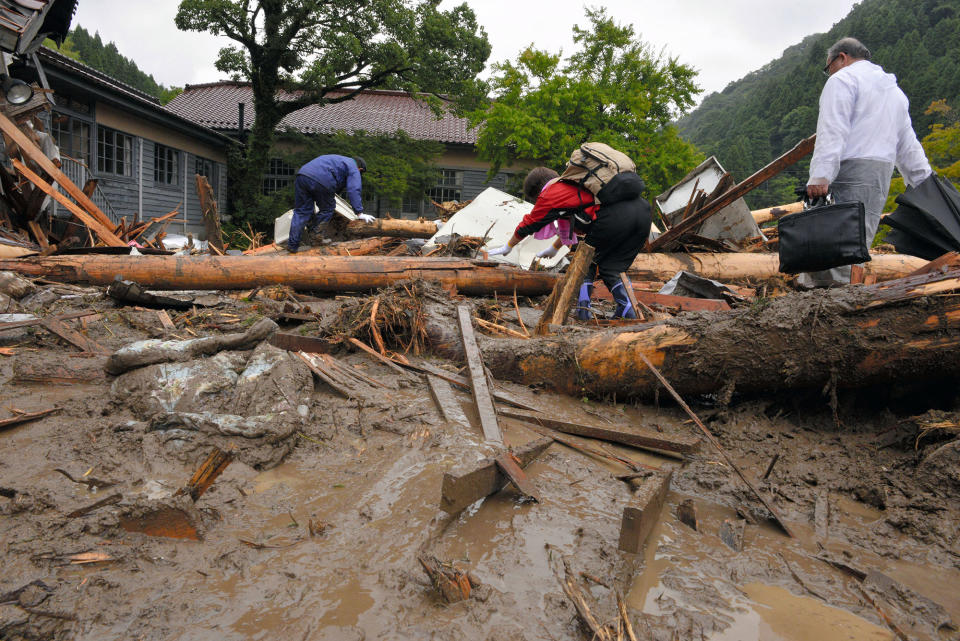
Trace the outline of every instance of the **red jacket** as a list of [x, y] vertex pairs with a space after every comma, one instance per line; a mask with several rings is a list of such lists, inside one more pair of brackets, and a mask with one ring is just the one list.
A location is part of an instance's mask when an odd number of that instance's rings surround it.
[[582, 228], [590, 224], [596, 219], [598, 207], [591, 192], [564, 181], [557, 181], [549, 185], [541, 192], [536, 201], [534, 208], [522, 220], [515, 231], [516, 237], [521, 239], [535, 233], [545, 226], [561, 217], [569, 215], [574, 215], [574, 228]]

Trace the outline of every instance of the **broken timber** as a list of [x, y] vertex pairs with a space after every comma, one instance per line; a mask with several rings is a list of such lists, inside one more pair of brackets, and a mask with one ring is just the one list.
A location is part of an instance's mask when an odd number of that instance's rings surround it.
[[227, 453], [215, 447], [192, 476], [187, 485], [176, 492], [175, 496], [183, 494], [189, 495], [195, 503], [234, 459], [233, 453]]
[[501, 409], [500, 413], [505, 417], [523, 420], [565, 433], [607, 441], [658, 452], [664, 451], [684, 455], [699, 451], [700, 439], [690, 436], [668, 435], [646, 430], [626, 431], [577, 423], [551, 418], [542, 414], [510, 409]]
[[469, 306], [465, 305], [459, 305], [457, 310], [463, 345], [471, 381], [471, 389], [486, 441], [502, 445], [503, 439], [494, 404], [483, 363], [473, 330], [472, 319]]
[[0, 420], [0, 431], [27, 422], [44, 417], [53, 413], [60, 411], [60, 408], [52, 408], [50, 409], [29, 413], [25, 413], [9, 418]]
[[[460, 472], [448, 472], [444, 474], [441, 493], [441, 509], [449, 514], [455, 514], [477, 501], [501, 490], [510, 481], [498, 466], [494, 459], [485, 459], [470, 469]], [[541, 438], [514, 449], [512, 453], [520, 462], [520, 468], [525, 467], [546, 450], [553, 441], [549, 438]]]
[[678, 223], [650, 243], [650, 251], [655, 252], [676, 242], [683, 234], [693, 231], [709, 218], [748, 193], [755, 188], [812, 152], [816, 141], [816, 134], [801, 141], [793, 148], [740, 183], [731, 188], [706, 204], [688, 218]]
[[454, 258], [307, 256], [209, 256], [140, 256], [132, 259], [128, 256], [86, 255], [63, 255], [37, 259], [0, 259], [0, 271], [9, 271], [64, 282], [109, 286], [119, 274], [122, 279], [134, 281], [152, 290], [238, 290], [280, 284], [296, 289], [334, 292], [367, 291], [389, 286], [401, 281], [422, 279], [437, 282], [446, 288], [452, 287], [467, 295], [489, 294], [516, 290], [518, 295], [535, 296], [549, 292], [559, 276], [548, 272], [533, 272], [489, 262]]
[[206, 236], [209, 244], [214, 247], [217, 253], [223, 254], [224, 247], [217, 201], [212, 188], [205, 176], [196, 173], [195, 178], [197, 192], [203, 217]]
[[572, 261], [564, 275], [558, 280], [545, 305], [543, 313], [534, 331], [535, 335], [548, 335], [550, 325], [565, 325], [570, 311], [571, 302], [577, 294], [591, 264], [595, 253], [595, 248], [585, 243], [580, 243]]
[[623, 551], [636, 554], [641, 553], [649, 536], [659, 519], [670, 485], [672, 470], [657, 471], [648, 478], [631, 500], [631, 504], [623, 509], [618, 548]]
[[495, 461], [501, 472], [506, 475], [524, 499], [528, 499], [539, 504], [540, 500], [535, 487], [526, 475], [520, 466], [519, 461], [511, 452], [505, 451], [496, 457]]
[[[446, 381], [467, 390], [471, 389], [470, 381], [466, 378], [457, 374], [452, 373], [425, 363], [418, 363], [402, 362], [394, 360], [393, 362], [400, 366], [408, 369], [426, 374], [431, 374], [442, 380]], [[533, 411], [539, 411], [538, 409], [524, 402], [515, 396], [506, 392], [493, 388], [492, 393], [494, 399], [511, 405], [518, 408]]]

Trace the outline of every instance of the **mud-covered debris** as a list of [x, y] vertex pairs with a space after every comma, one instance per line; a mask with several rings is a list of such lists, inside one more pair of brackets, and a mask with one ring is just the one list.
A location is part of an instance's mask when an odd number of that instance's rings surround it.
[[451, 562], [443, 562], [430, 555], [419, 555], [418, 560], [424, 570], [431, 580], [433, 587], [437, 590], [447, 603], [454, 603], [470, 598], [472, 587], [468, 573], [456, 566]]
[[677, 519], [695, 531], [699, 531], [699, 525], [697, 515], [696, 505], [693, 499], [687, 498], [682, 501], [677, 507], [676, 512]]
[[123, 280], [112, 283], [107, 289], [106, 294], [117, 302], [158, 309], [166, 309], [187, 310], [192, 308], [197, 302], [179, 299], [168, 296], [151, 294], [137, 283], [132, 281]]
[[226, 350], [247, 349], [252, 348], [262, 341], [268, 339], [278, 328], [277, 324], [270, 319], [264, 318], [258, 321], [245, 332], [199, 338], [183, 341], [169, 341], [151, 340], [139, 341], [121, 349], [111, 355], [104, 368], [109, 374], [118, 375], [135, 368], [166, 362], [184, 362]]
[[0, 293], [18, 300], [33, 293], [37, 290], [37, 286], [32, 282], [12, 272], [6, 271], [0, 271]]
[[185, 495], [166, 499], [143, 501], [125, 510], [120, 516], [119, 525], [124, 531], [141, 533], [146, 535], [178, 539], [202, 540], [201, 515], [194, 507], [191, 499]]
[[233, 460], [234, 456], [232, 452], [225, 452], [215, 447], [195, 472], [186, 485], [176, 492], [175, 496], [183, 494], [189, 495], [193, 501], [197, 501], [206, 491]]
[[743, 542], [746, 523], [745, 519], [737, 519], [732, 521], [726, 518], [722, 523], [719, 530], [719, 535], [722, 541], [733, 551], [738, 552], [742, 551], [743, 547]]
[[67, 514], [67, 518], [79, 518], [97, 510], [103, 507], [116, 504], [123, 500], [122, 494], [118, 493], [114, 493], [91, 504], [78, 508]]

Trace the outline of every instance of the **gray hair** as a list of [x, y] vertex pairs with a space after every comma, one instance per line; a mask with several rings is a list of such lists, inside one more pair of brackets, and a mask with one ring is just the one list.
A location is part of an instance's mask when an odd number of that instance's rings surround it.
[[871, 54], [869, 50], [857, 39], [850, 37], [846, 37], [839, 40], [828, 49], [827, 56], [828, 63], [840, 54], [843, 53], [854, 59], [870, 60]]

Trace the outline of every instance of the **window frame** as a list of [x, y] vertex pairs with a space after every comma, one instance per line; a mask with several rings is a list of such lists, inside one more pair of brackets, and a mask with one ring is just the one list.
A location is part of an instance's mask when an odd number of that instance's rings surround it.
[[154, 184], [161, 187], [180, 187], [180, 183], [181, 151], [173, 147], [159, 143], [154, 143], [154, 151], [153, 155], [154, 161]]
[[293, 184], [298, 169], [287, 163], [281, 158], [273, 157], [269, 159], [267, 171], [263, 175], [261, 182], [261, 194], [268, 196], [282, 190]]
[[[135, 150], [134, 137], [121, 131], [101, 125], [97, 125], [96, 157], [97, 161], [96, 174], [114, 176], [120, 178], [135, 179], [134, 162]], [[107, 158], [107, 143], [105, 139], [108, 134], [110, 138], [109, 148], [113, 150], [113, 155]], [[122, 158], [118, 158], [117, 149], [124, 151]], [[117, 144], [118, 139], [121, 143], [125, 141], [129, 142], [129, 148], [122, 144]], [[122, 163], [124, 171], [115, 171]], [[104, 139], [101, 139], [101, 134], [104, 134]]]

